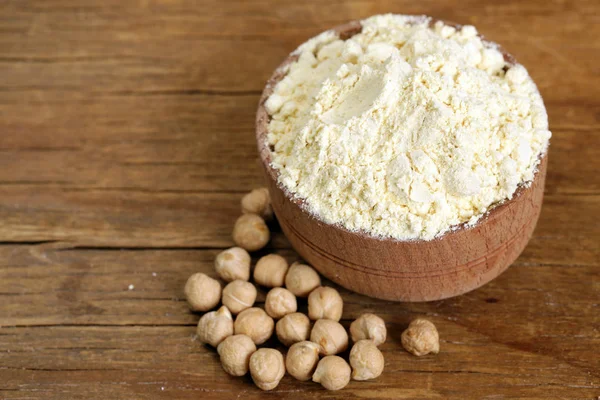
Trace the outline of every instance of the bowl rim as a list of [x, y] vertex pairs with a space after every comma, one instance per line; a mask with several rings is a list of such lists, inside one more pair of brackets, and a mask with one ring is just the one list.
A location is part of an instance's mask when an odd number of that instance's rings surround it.
[[[288, 55], [282, 63], [278, 65], [266, 83], [260, 98], [257, 111], [255, 125], [257, 145], [261, 162], [268, 177], [284, 195], [286, 199], [301, 209], [303, 213], [312, 219], [333, 229], [342, 231], [346, 234], [355, 235], [367, 240], [403, 243], [433, 243], [454, 235], [459, 235], [464, 232], [477, 228], [489, 221], [497, 218], [506, 212], [510, 204], [519, 200], [525, 191], [530, 190], [536, 180], [540, 179], [540, 169], [545, 166], [548, 156], [548, 146], [543, 152], [539, 154], [536, 166], [533, 172], [533, 178], [529, 181], [520, 183], [511, 198], [505, 199], [490, 205], [485, 213], [474, 223], [465, 222], [451, 226], [448, 230], [429, 240], [421, 239], [400, 239], [389, 236], [377, 236], [367, 231], [361, 230], [351, 230], [339, 223], [328, 223], [307, 208], [307, 200], [295, 195], [279, 181], [279, 171], [271, 166], [271, 155], [272, 149], [267, 140], [268, 126], [271, 118], [266, 110], [265, 103], [273, 92], [276, 85], [287, 75], [290, 65], [299, 59], [298, 47], [293, 52]], [[322, 32], [334, 32], [341, 40], [346, 40], [362, 31], [362, 20], [353, 20]], [[502, 53], [507, 64], [513, 66], [518, 64], [516, 58], [505, 50], [497, 43], [487, 40], [484, 35], [477, 33], [486, 47], [496, 49]], [[459, 29], [464, 25], [445, 20], [423, 15], [402, 15], [414, 18], [414, 22], [427, 18], [430, 27], [439, 21], [449, 26]]]

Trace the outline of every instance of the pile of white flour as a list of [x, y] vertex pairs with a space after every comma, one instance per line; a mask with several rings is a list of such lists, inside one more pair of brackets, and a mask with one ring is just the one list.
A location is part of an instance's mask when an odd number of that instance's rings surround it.
[[333, 32], [325, 32], [302, 45], [295, 52], [300, 56], [266, 102], [266, 110], [272, 117], [268, 129], [268, 141], [273, 147], [272, 166], [280, 172], [280, 184], [305, 202], [307, 209], [323, 221], [376, 236], [400, 239], [431, 239], [464, 222], [474, 223], [493, 205], [511, 197], [519, 185], [532, 181], [541, 154], [546, 151], [550, 136], [546, 111], [540, 94], [523, 65], [507, 65], [500, 51], [481, 41], [474, 26], [465, 26], [458, 30], [438, 22], [430, 28], [428, 18], [396, 15], [378, 15], [362, 21], [362, 32], [343, 42]]

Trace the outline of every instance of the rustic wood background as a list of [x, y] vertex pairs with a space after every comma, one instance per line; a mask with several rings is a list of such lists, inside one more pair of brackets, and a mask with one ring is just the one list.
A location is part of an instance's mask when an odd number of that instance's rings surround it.
[[[256, 0], [153, 1], [5, 0], [0, 2], [0, 399], [257, 399], [261, 398], [518, 399], [596, 399], [600, 394], [600, 81], [600, 5], [599, 1], [535, 0], [474, 1]], [[327, 392], [316, 384], [298, 382], [287, 376], [273, 393], [263, 394], [246, 378], [231, 378], [222, 371], [215, 352], [193, 340], [198, 315], [191, 314], [181, 296], [186, 277], [197, 270], [212, 273], [212, 260], [219, 250], [232, 245], [230, 234], [242, 194], [262, 182], [254, 140], [254, 114], [263, 84], [277, 64], [303, 40], [331, 26], [382, 12], [426, 14], [458, 22], [475, 24], [489, 38], [500, 42], [527, 66], [545, 98], [553, 131], [545, 203], [534, 237], [518, 261], [498, 279], [479, 290], [454, 299], [422, 304], [393, 304], [343, 292], [346, 301], [345, 324], [365, 311], [377, 312], [387, 320], [390, 336], [384, 348], [386, 372], [374, 382], [353, 382], [342, 392]], [[402, 350], [399, 341], [401, 332], [416, 315], [425, 315], [438, 325], [443, 346], [440, 355], [415, 358]], [[276, 233], [270, 248], [294, 259], [294, 254], [283, 235]]]

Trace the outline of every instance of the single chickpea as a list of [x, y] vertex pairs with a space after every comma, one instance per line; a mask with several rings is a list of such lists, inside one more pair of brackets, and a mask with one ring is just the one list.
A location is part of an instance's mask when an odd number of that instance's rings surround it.
[[384, 356], [372, 340], [360, 340], [355, 343], [350, 352], [349, 360], [352, 367], [352, 379], [359, 381], [373, 379], [379, 377], [383, 371], [384, 367]]
[[243, 197], [241, 201], [241, 205], [242, 213], [245, 214], [250, 213], [259, 215], [266, 220], [270, 220], [273, 216], [273, 212], [269, 193], [267, 187], [261, 187], [263, 188], [254, 189]]
[[437, 354], [439, 351], [439, 334], [434, 324], [426, 319], [419, 318], [412, 321], [407, 329], [401, 334], [401, 341], [404, 348], [409, 352], [417, 356], [422, 356], [431, 353]]
[[328, 319], [335, 321], [339, 321], [341, 319], [343, 311], [343, 301], [338, 291], [330, 287], [319, 287], [312, 291], [308, 297], [308, 315], [311, 320]]
[[305, 341], [308, 339], [310, 330], [310, 320], [306, 315], [297, 312], [286, 315], [276, 323], [276, 333], [279, 340], [284, 345], [289, 347], [295, 343]]
[[289, 374], [298, 380], [303, 381], [310, 380], [319, 360], [319, 349], [317, 344], [309, 341], [303, 341], [294, 344], [290, 347], [286, 356], [286, 369]]
[[227, 306], [232, 313], [233, 314], [237, 314], [242, 311], [253, 306], [257, 296], [257, 289], [252, 283], [240, 280], [235, 280], [226, 285], [222, 293], [222, 301], [223, 305]]
[[203, 273], [195, 273], [188, 278], [184, 288], [184, 292], [190, 309], [194, 311], [207, 311], [218, 305], [221, 294], [221, 286], [219, 282]]
[[232, 236], [236, 245], [248, 251], [256, 251], [266, 246], [270, 238], [270, 232], [263, 218], [255, 214], [244, 214], [239, 217], [235, 223]]
[[270, 290], [267, 295], [265, 302], [265, 310], [269, 316], [275, 319], [280, 319], [286, 315], [297, 311], [297, 303], [296, 298], [289, 290], [278, 287]]
[[279, 287], [283, 286], [288, 267], [287, 261], [281, 256], [277, 254], [270, 254], [260, 258], [257, 263], [254, 270], [254, 279], [257, 284], [268, 287]]
[[235, 321], [234, 326], [235, 334], [244, 334], [250, 337], [256, 345], [264, 344], [272, 335], [274, 330], [274, 322], [272, 318], [267, 315], [265, 311], [259, 308], [253, 307], [240, 312]]
[[218, 254], [214, 263], [216, 272], [224, 281], [229, 282], [236, 280], [248, 281], [250, 277], [250, 270], [251, 258], [247, 251], [240, 247], [232, 247]]
[[285, 287], [298, 297], [307, 297], [310, 293], [312, 291], [321, 285], [321, 280], [319, 274], [311, 267], [305, 264], [299, 263], [292, 264], [287, 273], [285, 280]]
[[372, 340], [377, 347], [385, 342], [387, 334], [385, 323], [381, 318], [374, 314], [368, 313], [363, 314], [357, 319], [350, 324], [350, 332], [352, 341], [356, 343], [360, 340], [367, 339]]
[[322, 319], [316, 321], [312, 329], [310, 337], [310, 341], [319, 345], [319, 353], [324, 356], [337, 354], [346, 350], [348, 346], [348, 336], [343, 326], [338, 322], [326, 319]]
[[314, 373], [312, 379], [313, 381], [321, 384], [326, 390], [338, 390], [344, 388], [350, 381], [351, 373], [351, 369], [347, 362], [342, 358], [338, 356], [327, 356], [320, 360]]
[[197, 334], [200, 342], [209, 344], [214, 347], [216, 347], [227, 337], [232, 335], [234, 330], [233, 318], [229, 310], [224, 305], [217, 310], [204, 314], [199, 320], [197, 328]]
[[249, 371], [249, 361], [252, 354], [256, 351], [256, 347], [252, 339], [245, 335], [232, 335], [223, 340], [217, 347], [217, 351], [220, 357], [223, 369], [229, 374], [233, 376], [243, 376]]
[[253, 380], [260, 389], [267, 391], [276, 388], [285, 373], [285, 367], [283, 355], [278, 350], [267, 348], [261, 348], [252, 354], [250, 358], [249, 368]]

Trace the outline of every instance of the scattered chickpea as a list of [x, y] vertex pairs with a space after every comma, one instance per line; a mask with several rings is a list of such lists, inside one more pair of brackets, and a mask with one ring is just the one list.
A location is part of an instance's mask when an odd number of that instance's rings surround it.
[[270, 238], [270, 232], [263, 218], [255, 214], [244, 214], [239, 217], [235, 223], [232, 236], [236, 245], [248, 251], [255, 251], [264, 247], [268, 242]]
[[289, 374], [298, 380], [303, 381], [310, 380], [319, 360], [319, 349], [317, 344], [309, 341], [303, 341], [294, 344], [290, 347], [286, 356], [286, 369]]
[[319, 345], [319, 351], [321, 355], [332, 355], [337, 354], [347, 349], [348, 345], [348, 336], [343, 326], [338, 322], [325, 319], [315, 321], [309, 340]]
[[233, 247], [218, 254], [215, 260], [215, 269], [217, 273], [224, 281], [229, 282], [236, 280], [248, 281], [250, 277], [250, 270], [251, 258], [247, 251], [240, 247]]
[[270, 196], [267, 187], [263, 187], [261, 188], [255, 189], [250, 192], [243, 197], [241, 201], [241, 205], [242, 213], [246, 214], [251, 213], [259, 215], [266, 220], [272, 219], [273, 215], [273, 209], [272, 211]]
[[209, 344], [214, 347], [216, 347], [227, 337], [233, 334], [234, 328], [233, 319], [231, 314], [227, 307], [223, 306], [216, 311], [214, 311], [204, 314], [199, 320], [197, 328], [197, 334], [200, 342]]
[[342, 358], [338, 356], [327, 356], [320, 360], [314, 373], [312, 379], [315, 382], [320, 383], [325, 388], [329, 390], [338, 390], [344, 388], [349, 383], [351, 375], [351, 369], [347, 362]]
[[267, 295], [265, 302], [265, 310], [269, 316], [275, 319], [280, 319], [286, 315], [297, 311], [297, 303], [296, 298], [288, 289], [278, 287], [270, 290]]
[[308, 297], [308, 315], [311, 320], [328, 319], [335, 321], [339, 321], [341, 319], [343, 310], [343, 301], [338, 291], [330, 287], [319, 287], [312, 291]]
[[266, 312], [260, 308], [252, 307], [240, 312], [235, 321], [234, 326], [235, 334], [244, 334], [250, 337], [257, 346], [265, 342], [272, 336], [274, 328], [274, 322], [272, 318], [266, 314]]
[[229, 374], [233, 376], [243, 376], [249, 371], [249, 361], [252, 354], [256, 351], [256, 347], [252, 339], [245, 335], [232, 335], [223, 340], [217, 347], [217, 351], [220, 357], [223, 369]]
[[422, 356], [431, 353], [437, 354], [439, 351], [439, 334], [434, 324], [426, 319], [419, 318], [412, 321], [407, 329], [401, 334], [401, 341], [404, 348], [409, 352], [417, 356]]
[[207, 311], [218, 305], [221, 295], [221, 286], [219, 282], [203, 273], [195, 273], [188, 278], [184, 288], [184, 292], [188, 303], [191, 310], [196, 311]]
[[368, 313], [363, 314], [350, 325], [350, 332], [352, 341], [356, 343], [360, 340], [367, 339], [372, 340], [377, 347], [385, 342], [387, 334], [385, 323], [381, 318], [374, 314]]
[[352, 367], [352, 379], [359, 381], [377, 378], [383, 372], [384, 366], [384, 356], [372, 340], [360, 340], [355, 343], [350, 352], [349, 360]]
[[227, 306], [232, 313], [233, 314], [237, 314], [242, 311], [253, 306], [257, 296], [257, 289], [252, 283], [241, 280], [235, 280], [224, 287], [222, 294], [222, 301], [223, 305]]
[[306, 315], [297, 312], [286, 315], [276, 323], [276, 333], [280, 342], [286, 346], [290, 346], [295, 343], [305, 341], [308, 339], [310, 330], [310, 320]]
[[267, 348], [261, 348], [252, 354], [250, 358], [249, 367], [252, 378], [255, 384], [261, 389], [267, 391], [276, 388], [285, 373], [285, 367], [283, 355], [278, 350]]
[[285, 287], [298, 297], [307, 297], [309, 293], [321, 285], [321, 280], [319, 274], [311, 267], [305, 264], [299, 263], [293, 263], [289, 269], [285, 279]]
[[254, 270], [254, 279], [257, 284], [268, 287], [279, 287], [283, 286], [288, 267], [287, 261], [281, 256], [277, 254], [269, 254], [259, 259]]

